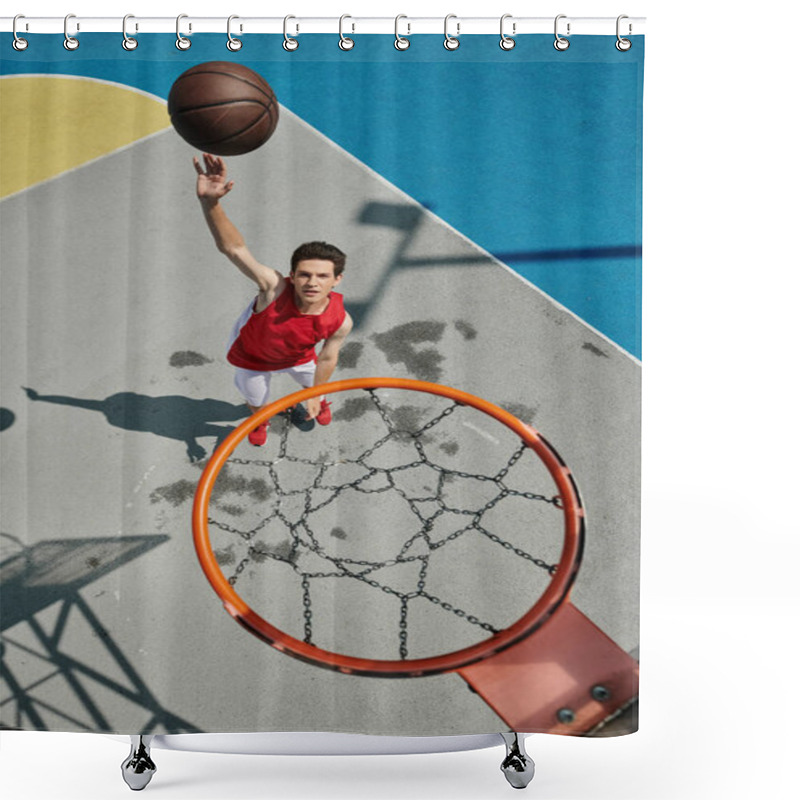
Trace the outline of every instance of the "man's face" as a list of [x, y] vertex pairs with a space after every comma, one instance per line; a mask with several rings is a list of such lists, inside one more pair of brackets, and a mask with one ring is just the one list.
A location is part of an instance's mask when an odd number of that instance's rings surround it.
[[307, 302], [313, 302], [326, 298], [335, 286], [341, 281], [342, 275], [334, 276], [334, 265], [332, 261], [319, 259], [309, 259], [300, 261], [290, 276], [297, 295]]

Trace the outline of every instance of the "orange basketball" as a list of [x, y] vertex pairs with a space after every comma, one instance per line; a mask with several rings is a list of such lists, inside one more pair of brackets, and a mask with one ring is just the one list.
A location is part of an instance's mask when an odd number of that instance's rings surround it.
[[215, 61], [197, 65], [182, 73], [174, 82], [168, 95], [168, 111], [174, 128], [183, 139], [197, 149], [217, 155], [235, 155], [247, 153], [263, 145], [273, 133], [278, 121], [278, 102], [272, 89], [262, 77], [252, 70], [235, 62]]

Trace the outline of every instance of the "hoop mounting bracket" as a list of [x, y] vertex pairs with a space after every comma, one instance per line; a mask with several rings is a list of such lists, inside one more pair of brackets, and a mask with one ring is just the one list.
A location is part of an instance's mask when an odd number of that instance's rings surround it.
[[628, 705], [638, 694], [638, 663], [567, 600], [535, 634], [489, 658], [456, 671], [514, 731], [566, 734], [585, 734]]

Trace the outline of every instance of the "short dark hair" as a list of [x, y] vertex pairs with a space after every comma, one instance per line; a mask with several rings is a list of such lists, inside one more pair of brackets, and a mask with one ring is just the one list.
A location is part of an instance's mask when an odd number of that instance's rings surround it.
[[300, 245], [294, 252], [291, 258], [291, 272], [294, 273], [299, 262], [305, 260], [328, 260], [332, 262], [334, 266], [334, 275], [337, 277], [343, 273], [345, 266], [346, 256], [340, 249], [333, 245], [322, 241], [312, 241]]

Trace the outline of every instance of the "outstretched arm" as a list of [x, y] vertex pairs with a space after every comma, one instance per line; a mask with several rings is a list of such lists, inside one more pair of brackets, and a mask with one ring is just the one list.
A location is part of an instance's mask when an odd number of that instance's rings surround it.
[[100, 400], [83, 399], [59, 395], [42, 395], [32, 388], [22, 387], [29, 399], [33, 401], [40, 401], [77, 407], [91, 410], [104, 411], [104, 401]]
[[279, 272], [258, 262], [247, 247], [241, 234], [230, 220], [220, 204], [220, 200], [231, 191], [235, 182], [227, 180], [227, 168], [222, 158], [204, 152], [202, 166], [196, 156], [193, 160], [197, 176], [197, 193], [206, 221], [215, 241], [218, 250], [228, 257], [243, 273], [257, 284], [262, 292], [271, 292], [278, 286], [282, 278]]
[[[340, 350], [347, 336], [353, 328], [353, 322], [350, 316], [346, 313], [344, 322], [334, 334], [326, 340], [319, 354], [314, 379], [314, 387], [329, 382], [337, 364]], [[316, 397], [308, 400], [306, 404], [308, 419], [314, 419], [319, 413], [321, 409], [321, 397]]]

